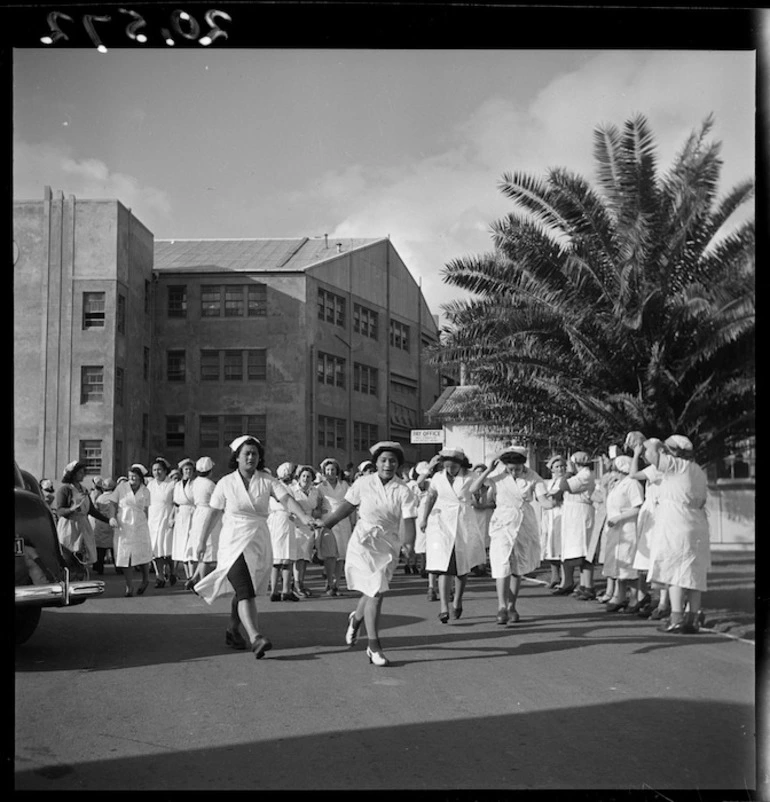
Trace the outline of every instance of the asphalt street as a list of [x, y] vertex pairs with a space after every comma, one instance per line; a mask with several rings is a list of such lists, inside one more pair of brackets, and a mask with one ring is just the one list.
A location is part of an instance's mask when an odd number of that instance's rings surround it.
[[[107, 594], [73, 609], [45, 611], [38, 632], [15, 652], [15, 789], [20, 790], [142, 790], [539, 789], [732, 790], [725, 798], [744, 799], [756, 787], [755, 652], [753, 643], [712, 632], [680, 637], [657, 632], [654, 622], [604, 610], [598, 603], [551, 596], [540, 582], [524, 581], [519, 602], [520, 622], [507, 628], [497, 625], [493, 580], [471, 577], [461, 620], [440, 624], [438, 603], [426, 601], [424, 578], [398, 573], [383, 606], [381, 642], [393, 665], [381, 669], [368, 664], [364, 636], [353, 649], [343, 643], [348, 614], [355, 606], [355, 596], [331, 598], [319, 595], [296, 604], [259, 598], [260, 626], [275, 646], [262, 661], [224, 646], [229, 603], [222, 599], [211, 607], [180, 586], [150, 591], [143, 597], [123, 598], [123, 579], [106, 569]], [[311, 566], [308, 584], [318, 595], [323, 588], [319, 567]]]

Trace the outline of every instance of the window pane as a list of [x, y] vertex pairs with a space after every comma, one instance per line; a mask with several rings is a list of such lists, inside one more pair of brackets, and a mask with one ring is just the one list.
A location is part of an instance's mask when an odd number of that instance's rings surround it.
[[219, 420], [217, 416], [208, 416], [200, 415], [200, 434], [199, 439], [201, 448], [218, 448], [220, 444], [219, 439]]
[[167, 313], [168, 317], [185, 318], [187, 309], [186, 286], [182, 285], [180, 286], [170, 286], [168, 289], [168, 300]]
[[118, 294], [117, 299], [117, 331], [120, 333], [125, 333], [126, 302], [125, 296]]
[[260, 284], [250, 284], [248, 287], [248, 316], [267, 316], [266, 290], [266, 285]]
[[105, 292], [87, 292], [83, 294], [83, 329], [98, 328], [103, 328], [105, 324]]
[[249, 381], [258, 380], [266, 380], [266, 349], [251, 349], [246, 353], [248, 354], [247, 363], [247, 377]]
[[213, 350], [201, 351], [201, 381], [219, 381], [220, 375], [219, 351]]
[[241, 415], [230, 415], [228, 416], [224, 416], [223, 425], [223, 430], [224, 442], [228, 444], [238, 437], [246, 433], [243, 430], [243, 421]]
[[245, 314], [244, 291], [244, 287], [240, 285], [238, 286], [225, 286], [225, 317], [241, 317]]
[[224, 353], [224, 381], [243, 381], [243, 358], [242, 351], [238, 350], [226, 350]]
[[201, 291], [201, 313], [202, 317], [220, 317], [220, 308], [221, 288], [218, 286], [202, 286]]
[[263, 415], [249, 415], [246, 419], [246, 428], [245, 432], [255, 437], [265, 444], [267, 433], [267, 428], [266, 415], [262, 414]]
[[102, 440], [81, 440], [79, 443], [79, 460], [85, 464], [87, 473], [97, 475], [101, 473], [102, 461]]
[[103, 401], [103, 367], [99, 366], [83, 366], [81, 370], [81, 403], [94, 402], [99, 402]]
[[123, 405], [124, 372], [122, 368], [116, 366], [115, 377], [115, 400], [118, 405]]
[[182, 415], [175, 415], [171, 416], [166, 416], [166, 447], [180, 448], [184, 447], [185, 441], [185, 417]]
[[170, 382], [185, 382], [185, 350], [169, 350], [167, 353], [167, 380]]

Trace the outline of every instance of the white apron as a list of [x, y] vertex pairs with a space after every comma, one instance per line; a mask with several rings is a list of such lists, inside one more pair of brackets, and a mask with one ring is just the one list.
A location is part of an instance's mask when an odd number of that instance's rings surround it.
[[[633, 580], [638, 577], [638, 572], [633, 566], [636, 551], [637, 535], [637, 520], [631, 520], [612, 527], [605, 526], [604, 532], [605, 542], [603, 572], [604, 576], [624, 580], [628, 579]], [[612, 518], [635, 507], [641, 507], [643, 500], [643, 492], [640, 482], [627, 476], [614, 485], [607, 495], [606, 502], [606, 518]]]
[[205, 552], [201, 562], [210, 563], [216, 562], [219, 537], [222, 525], [220, 512], [211, 508], [209, 502], [215, 488], [215, 483], [207, 477], [196, 477], [192, 482], [192, 491], [194, 503], [194, 509], [191, 521], [189, 539], [197, 559], [202, 534], [212, 518], [216, 519], [209, 534], [206, 544]]
[[281, 502], [288, 494], [286, 487], [267, 473], [257, 470], [252, 477], [247, 491], [239, 472], [235, 470], [218, 481], [210, 500], [210, 507], [224, 511], [219, 539], [216, 569], [195, 584], [194, 591], [210, 605], [219, 597], [233, 595], [234, 589], [226, 575], [240, 555], [244, 555], [255, 593], [259, 596], [267, 591], [273, 559], [270, 533], [267, 524], [270, 496]]
[[702, 591], [707, 591], [707, 573], [710, 567], [710, 541], [708, 520], [705, 508], [707, 497], [707, 478], [702, 469], [692, 461], [661, 454], [658, 467], [662, 474], [655, 516], [654, 540], [651, 545], [649, 581]]
[[[561, 531], [562, 501], [553, 500], [554, 507], [550, 508], [541, 507], [541, 560], [561, 561]], [[546, 484], [546, 492], [558, 492], [560, 480], [552, 477]]]
[[644, 488], [645, 497], [637, 519], [637, 547], [633, 567], [638, 570], [649, 571], [651, 545], [654, 538], [654, 525], [655, 513], [662, 474], [654, 465], [649, 465], [642, 471], [647, 477]]
[[485, 564], [486, 556], [482, 533], [479, 529], [476, 516], [472, 507], [472, 495], [469, 488], [477, 476], [471, 472], [459, 473], [450, 485], [446, 472], [442, 471], [434, 476], [431, 482], [431, 490], [436, 493], [436, 499], [429, 518], [435, 518], [435, 525], [431, 527], [429, 536], [426, 528], [426, 570], [430, 572], [445, 572], [448, 568], [453, 550], [454, 550], [458, 576], [465, 576], [474, 566]]
[[146, 511], [150, 503], [150, 493], [142, 484], [135, 493], [131, 489], [128, 482], [122, 482], [110, 495], [110, 500], [118, 505], [117, 517], [118, 527], [115, 531], [114, 543], [115, 547], [115, 566], [123, 568], [149, 563], [153, 557], [151, 540]]
[[153, 557], [170, 557], [172, 553], [173, 537], [173, 497], [175, 482], [171, 479], [159, 482], [153, 477], [146, 485], [150, 495], [150, 505], [147, 514], [153, 552]]
[[[322, 481], [318, 487], [320, 493], [324, 501], [324, 514], [335, 511], [341, 505], [350, 486], [346, 481], [338, 479], [335, 488], [327, 481]], [[350, 518], [345, 518], [331, 529], [335, 540], [338, 560], [344, 560], [352, 531]]]
[[595, 488], [594, 474], [590, 469], [584, 468], [568, 479], [569, 491], [564, 493], [561, 524], [562, 548], [562, 562], [569, 559], [586, 558], [589, 550], [595, 551], [599, 533], [594, 538], [594, 522], [595, 512], [592, 498]]
[[78, 502], [79, 510], [70, 516], [58, 518], [56, 525], [59, 542], [74, 554], [79, 555], [79, 559], [83, 564], [90, 565], [97, 561], [96, 542], [94, 532], [88, 513], [90, 506], [90, 496], [85, 492], [80, 490], [74, 485], [65, 485], [70, 489], [72, 496], [71, 506]]
[[399, 559], [400, 549], [399, 529], [401, 518], [416, 518], [418, 501], [415, 495], [400, 478], [395, 477], [384, 485], [376, 473], [358, 478], [347, 492], [344, 499], [358, 508], [358, 519], [347, 548], [345, 567], [345, 576], [348, 589], [357, 590], [371, 597], [388, 590]]
[[[315, 540], [315, 531], [307, 527], [298, 520], [294, 520], [295, 540], [297, 555], [296, 559], [310, 561], [312, 557], [312, 553]], [[291, 484], [291, 494], [306, 513], [310, 516], [318, 504], [319, 494], [315, 487], [311, 487], [307, 494], [302, 490], [297, 482]]]
[[185, 484], [182, 480], [178, 480], [173, 491], [173, 502], [177, 505], [174, 516], [173, 538], [172, 545], [172, 560], [180, 562], [197, 562], [197, 556], [193, 552], [194, 545], [191, 541], [190, 534], [192, 518], [194, 511], [194, 499], [192, 491], [192, 479]]
[[295, 529], [290, 514], [281, 503], [271, 496], [269, 500], [269, 513], [267, 519], [267, 523], [270, 534], [274, 562], [293, 561], [297, 560], [297, 551]]

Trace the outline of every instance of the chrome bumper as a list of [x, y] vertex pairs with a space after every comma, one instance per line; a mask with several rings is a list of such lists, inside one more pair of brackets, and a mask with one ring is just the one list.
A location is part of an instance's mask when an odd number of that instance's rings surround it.
[[66, 606], [104, 593], [105, 585], [104, 581], [92, 580], [71, 582], [69, 578], [69, 571], [65, 568], [65, 578], [60, 582], [47, 584], [15, 586], [15, 605]]

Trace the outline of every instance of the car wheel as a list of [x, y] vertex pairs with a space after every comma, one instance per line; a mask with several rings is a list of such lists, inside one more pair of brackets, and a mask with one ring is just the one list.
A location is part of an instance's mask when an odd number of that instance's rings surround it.
[[15, 625], [14, 629], [15, 635], [15, 644], [20, 645], [26, 642], [32, 635], [35, 631], [39, 623], [42, 611], [40, 607], [31, 606], [33, 607], [17, 607], [15, 610]]

